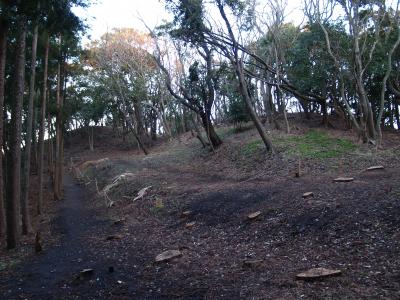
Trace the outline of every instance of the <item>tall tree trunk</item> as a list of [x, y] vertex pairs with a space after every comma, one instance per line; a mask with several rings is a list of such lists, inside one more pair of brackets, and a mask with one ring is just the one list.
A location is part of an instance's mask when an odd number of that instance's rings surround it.
[[34, 29], [32, 45], [31, 68], [30, 83], [29, 92], [28, 111], [26, 125], [25, 155], [24, 160], [24, 172], [21, 199], [22, 230], [22, 234], [28, 234], [31, 230], [29, 207], [29, 197], [30, 177], [31, 155], [32, 128], [33, 110], [33, 105], [35, 94], [35, 87], [36, 65], [37, 42], [38, 38], [38, 25], [36, 25]]
[[37, 104], [39, 100], [40, 96], [40, 90], [36, 89], [35, 97], [34, 99], [34, 103], [32, 127], [32, 150], [31, 167], [33, 168], [33, 172], [37, 175], [37, 171], [38, 163], [37, 165], [38, 155], [38, 151], [37, 134], [38, 114], [38, 108]]
[[21, 185], [21, 143], [22, 121], [22, 113], [25, 77], [25, 59], [26, 37], [26, 26], [27, 28], [26, 16], [20, 15], [17, 23], [18, 33], [16, 43], [16, 53], [14, 83], [14, 102], [12, 106], [10, 144], [10, 162], [13, 166], [9, 168], [9, 176], [8, 185], [9, 187], [7, 201], [7, 247], [11, 249], [16, 247], [19, 241], [19, 236], [20, 232], [19, 228], [20, 222], [20, 207]]
[[6, 61], [7, 39], [7, 28], [5, 22], [1, 22], [0, 25], [0, 237], [5, 236], [6, 230], [6, 219], [5, 206], [4, 189], [3, 166], [3, 150], [4, 148], [3, 141], [4, 105], [5, 81], [5, 67]]
[[44, 64], [43, 83], [42, 96], [42, 100], [40, 112], [40, 116], [39, 139], [39, 149], [38, 162], [39, 192], [37, 206], [37, 211], [39, 215], [42, 213], [43, 201], [43, 188], [44, 154], [44, 135], [45, 131], [46, 109], [47, 84], [48, 76], [48, 68], [49, 46], [49, 38], [47, 34], [46, 35]]
[[61, 49], [62, 45], [62, 38], [61, 34], [59, 38], [60, 48], [60, 56], [58, 65], [57, 80], [57, 108], [56, 131], [56, 146], [55, 157], [54, 191], [54, 195], [56, 200], [61, 200], [62, 198], [63, 169], [63, 103], [64, 69], [64, 60]]

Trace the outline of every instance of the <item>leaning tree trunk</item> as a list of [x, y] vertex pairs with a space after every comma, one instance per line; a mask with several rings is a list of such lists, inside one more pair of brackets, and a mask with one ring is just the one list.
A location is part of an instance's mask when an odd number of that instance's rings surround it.
[[33, 105], [35, 94], [35, 86], [36, 64], [37, 43], [38, 37], [38, 25], [35, 25], [34, 32], [32, 44], [31, 65], [30, 85], [29, 90], [29, 95], [28, 110], [26, 130], [25, 148], [24, 167], [24, 171], [21, 200], [22, 229], [22, 234], [28, 234], [31, 230], [30, 218], [29, 209], [29, 197], [30, 177], [31, 155], [32, 128], [33, 112]]
[[39, 136], [38, 145], [39, 143], [38, 166], [38, 170], [39, 184], [38, 182], [39, 192], [37, 204], [37, 211], [39, 215], [42, 213], [43, 201], [43, 182], [44, 160], [44, 135], [45, 131], [46, 109], [47, 83], [48, 78], [48, 68], [49, 46], [49, 38], [46, 34], [45, 53], [44, 62], [43, 85], [42, 96], [42, 100], [40, 112], [40, 119]]
[[[3, 127], [4, 105], [5, 79], [6, 49], [7, 51], [7, 28], [3, 21], [0, 24], [0, 149], [3, 149]], [[0, 237], [5, 236], [6, 230], [6, 220], [4, 192], [3, 163], [3, 154], [0, 150]]]
[[239, 60], [235, 66], [235, 70], [237, 74], [239, 81], [239, 88], [251, 118], [260, 136], [264, 143], [264, 144], [268, 151], [273, 151], [272, 141], [267, 135], [258, 117], [252, 107], [251, 97], [248, 91], [247, 84], [244, 76], [243, 67], [243, 62]]
[[10, 164], [12, 164], [9, 169], [7, 208], [7, 247], [11, 249], [16, 247], [19, 241], [20, 209], [21, 183], [21, 143], [22, 121], [22, 113], [24, 89], [25, 71], [26, 25], [26, 17], [22, 14], [17, 22], [18, 34], [16, 42], [16, 53], [14, 83], [14, 102], [12, 106], [10, 144]]

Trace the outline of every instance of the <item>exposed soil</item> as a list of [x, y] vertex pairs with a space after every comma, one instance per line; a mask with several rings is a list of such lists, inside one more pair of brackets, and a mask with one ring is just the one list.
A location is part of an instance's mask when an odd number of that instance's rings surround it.
[[[120, 157], [107, 153], [96, 157], [110, 157], [106, 163], [92, 166], [84, 171], [80, 186], [68, 176], [65, 185], [65, 200], [59, 204], [58, 218], [53, 221], [53, 233], [62, 235], [57, 245], [48, 245], [43, 252], [19, 264], [0, 280], [0, 298], [9, 299], [400, 299], [400, 206], [399, 159], [395, 151], [355, 154], [350, 154], [339, 159], [302, 161], [302, 177], [294, 178], [297, 160], [278, 153], [272, 158], [258, 151], [251, 159], [242, 157], [234, 150], [246, 140], [252, 140], [253, 131], [225, 139], [225, 144], [214, 154], [200, 149], [194, 140], [187, 138], [159, 146], [147, 157], [139, 155]], [[342, 270], [341, 276], [308, 282], [296, 280], [296, 274], [315, 267], [323, 267]], [[99, 193], [115, 176], [126, 172], [133, 174], [133, 179], [111, 190], [107, 196]], [[180, 250], [183, 255], [168, 262], [154, 263], [155, 256], [168, 249]], [[334, 183], [332, 179], [344, 175], [356, 178], [352, 183]], [[385, 169], [368, 172], [364, 168], [377, 163], [385, 164]], [[152, 186], [144, 197], [133, 201], [138, 191], [146, 186]], [[79, 278], [79, 272], [87, 268], [94, 269], [93, 274]], [[262, 212], [259, 218], [249, 222], [247, 215], [257, 211]], [[306, 199], [301, 198], [304, 192], [314, 192], [314, 196]], [[392, 139], [391, 150], [399, 146]], [[107, 201], [114, 201], [111, 208], [106, 208]], [[185, 225], [190, 222], [196, 222], [190, 229]], [[182, 211], [191, 211], [188, 216], [182, 216]]]

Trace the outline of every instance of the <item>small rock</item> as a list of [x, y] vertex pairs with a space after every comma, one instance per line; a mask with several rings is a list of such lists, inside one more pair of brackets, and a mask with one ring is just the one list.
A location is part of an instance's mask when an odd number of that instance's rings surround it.
[[257, 212], [252, 213], [247, 216], [248, 219], [251, 220], [257, 219], [261, 214], [261, 211], [257, 211]]
[[303, 194], [302, 197], [304, 198], [313, 197], [314, 195], [314, 193], [312, 192], [307, 192]]
[[384, 166], [380, 165], [376, 165], [378, 166], [372, 166], [366, 169], [368, 170], [365, 171], [369, 171], [380, 170], [384, 169]]
[[192, 212], [189, 210], [185, 211], [184, 210], [181, 214], [181, 218], [186, 218], [190, 216]]
[[192, 228], [195, 224], [197, 222], [188, 222], [190, 223], [186, 223], [185, 227], [188, 229]]
[[332, 276], [337, 276], [342, 274], [341, 270], [334, 270], [323, 268], [314, 268], [305, 272], [297, 274], [296, 277], [297, 279], [302, 280], [311, 280], [315, 279], [324, 278]]
[[110, 273], [113, 273], [114, 271], [114, 267], [112, 266], [111, 265], [108, 269], [109, 274]]
[[354, 178], [350, 177], [339, 177], [335, 179], [334, 178], [334, 182], [349, 182], [354, 181]]
[[245, 260], [243, 263], [243, 265], [244, 267], [253, 268], [260, 266], [263, 262], [263, 260]]
[[170, 260], [176, 257], [178, 257], [182, 255], [182, 253], [178, 250], [168, 250], [156, 256], [155, 261], [156, 262], [161, 262]]

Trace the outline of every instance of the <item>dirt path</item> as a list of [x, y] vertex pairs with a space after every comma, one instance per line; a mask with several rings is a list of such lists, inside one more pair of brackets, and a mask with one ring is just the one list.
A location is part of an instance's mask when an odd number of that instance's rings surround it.
[[[87, 240], [94, 236], [101, 234], [101, 231], [109, 228], [109, 221], [103, 220], [96, 215], [96, 211], [88, 205], [89, 194], [82, 187], [76, 184], [70, 176], [66, 176], [65, 185], [65, 198], [59, 205], [59, 211], [58, 216], [53, 225], [54, 234], [60, 234], [61, 238], [57, 244], [52, 246], [33, 258], [17, 267], [13, 275], [9, 278], [0, 278], [0, 299], [67, 299], [76, 298], [77, 289], [82, 297], [90, 299], [84, 296], [89, 294], [97, 298], [96, 290], [93, 290], [93, 281], [104, 282], [103, 278], [108, 276], [108, 264], [112, 265], [112, 261], [106, 262], [96, 256], [88, 245]], [[92, 268], [96, 270], [92, 278], [85, 280], [75, 280], [81, 269]]]

